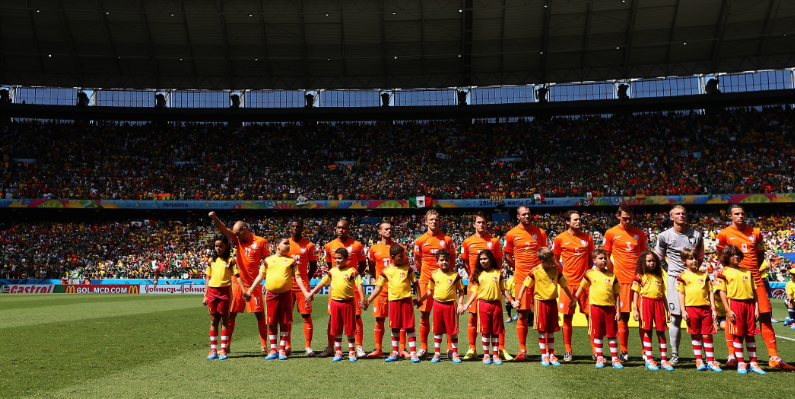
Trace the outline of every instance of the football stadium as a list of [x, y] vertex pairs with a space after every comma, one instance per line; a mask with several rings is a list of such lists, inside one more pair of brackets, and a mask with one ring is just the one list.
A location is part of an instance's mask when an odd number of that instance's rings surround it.
[[6, 351], [0, 362], [0, 397], [402, 397], [652, 397], [794, 397], [795, 387], [795, 2], [782, 0], [146, 0], [4, 0], [0, 5], [0, 326]]

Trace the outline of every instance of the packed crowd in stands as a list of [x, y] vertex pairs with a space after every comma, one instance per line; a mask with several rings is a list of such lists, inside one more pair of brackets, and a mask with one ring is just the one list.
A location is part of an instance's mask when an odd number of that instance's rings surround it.
[[[108, 222], [85, 220], [70, 222], [0, 222], [0, 278], [68, 278], [72, 280], [88, 278], [174, 278], [181, 279], [201, 277], [206, 258], [210, 253], [210, 241], [218, 233], [207, 216], [153, 219], [131, 219]], [[761, 229], [767, 246], [771, 269], [769, 276], [773, 281], [783, 281], [789, 274], [783, 272], [793, 264], [777, 253], [795, 252], [795, 219], [793, 215], [751, 210], [749, 224]], [[351, 235], [367, 248], [378, 241], [376, 225], [362, 223], [361, 214], [308, 214], [304, 215], [305, 235], [319, 248], [336, 238], [334, 225], [342, 216], [351, 222]], [[708, 265], [718, 265], [714, 247], [716, 234], [730, 222], [724, 211], [692, 212], [688, 216], [692, 227], [705, 233]], [[380, 218], [392, 223], [396, 241], [404, 245], [411, 255], [414, 239], [425, 231], [423, 215], [415, 214]], [[252, 232], [263, 237], [272, 245], [277, 237], [289, 235], [288, 216], [245, 217]], [[614, 211], [590, 209], [583, 209], [583, 229], [593, 235], [597, 244], [601, 243], [604, 231], [618, 223]], [[442, 230], [452, 237], [458, 252], [464, 239], [473, 234], [471, 214], [444, 215]], [[657, 235], [672, 225], [665, 212], [644, 212], [639, 210], [634, 224], [648, 234], [650, 243], [656, 243]], [[555, 236], [564, 230], [563, 212], [546, 213], [534, 213], [535, 224], [547, 231], [550, 244]], [[489, 224], [491, 235], [502, 238], [517, 222], [513, 221]], [[326, 269], [322, 256], [316, 277], [322, 276]], [[230, 226], [234, 221], [221, 215], [222, 220]]]
[[795, 157], [794, 111], [778, 107], [761, 109], [733, 109], [716, 116], [697, 114], [658, 113], [604, 117], [560, 118], [548, 122], [480, 123], [464, 125], [449, 121], [399, 124], [341, 124], [304, 127], [297, 125], [255, 125], [238, 128], [221, 125], [144, 126], [23, 122], [0, 122], [0, 193], [2, 197], [37, 199], [227, 200], [294, 199], [302, 196], [310, 200], [404, 199], [421, 194], [435, 198], [488, 198], [495, 193], [511, 198], [528, 198], [537, 192], [547, 197], [579, 196], [656, 195], [793, 192]]

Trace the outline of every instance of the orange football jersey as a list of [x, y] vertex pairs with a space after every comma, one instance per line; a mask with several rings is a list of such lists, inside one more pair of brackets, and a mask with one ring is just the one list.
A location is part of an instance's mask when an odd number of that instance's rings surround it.
[[[310, 261], [317, 261], [318, 259], [314, 243], [303, 237], [299, 242], [295, 242], [292, 238], [289, 239], [290, 249], [288, 255], [294, 259], [299, 270], [300, 276], [306, 287], [308, 288], [309, 286], [308, 265]], [[300, 290], [293, 276], [293, 290]]]
[[563, 274], [570, 284], [577, 285], [581, 282], [583, 277], [592, 264], [591, 255], [594, 249], [594, 241], [590, 234], [580, 232], [573, 235], [568, 233], [568, 230], [556, 236], [553, 242], [552, 250], [556, 257], [560, 257], [563, 268]]
[[466, 269], [470, 276], [477, 261], [480, 252], [487, 249], [491, 250], [500, 265], [503, 257], [499, 240], [487, 234], [485, 234], [482, 239], [474, 235], [469, 237], [463, 241], [462, 246], [461, 258], [466, 261], [468, 261], [468, 264], [465, 263]]
[[452, 253], [452, 249], [453, 243], [450, 237], [440, 231], [439, 233], [434, 236], [427, 232], [422, 235], [415, 241], [414, 250], [414, 257], [421, 256], [421, 264], [419, 267], [421, 271], [420, 284], [427, 284], [433, 272], [438, 269], [438, 265], [435, 256], [439, 249], [446, 249]]
[[644, 232], [634, 226], [625, 231], [619, 224], [610, 229], [605, 233], [604, 240], [603, 249], [608, 252], [612, 253], [612, 260], [614, 268], [614, 272], [620, 284], [632, 284], [634, 279], [637, 262], [641, 252], [647, 249], [647, 237]]

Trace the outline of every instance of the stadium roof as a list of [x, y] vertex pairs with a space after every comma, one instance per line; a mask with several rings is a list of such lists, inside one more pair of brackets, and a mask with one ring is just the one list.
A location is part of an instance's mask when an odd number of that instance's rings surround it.
[[783, 0], [597, 0], [591, 1], [567, 0], [400, 0], [258, 0], [4, 0], [0, 6], [0, 84], [11, 85], [102, 88], [195, 89], [381, 89], [513, 85], [670, 76], [795, 67], [795, 2]]

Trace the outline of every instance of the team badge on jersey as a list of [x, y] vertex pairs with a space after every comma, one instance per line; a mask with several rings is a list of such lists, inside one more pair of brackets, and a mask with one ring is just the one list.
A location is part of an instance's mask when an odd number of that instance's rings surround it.
[[748, 237], [751, 242], [755, 242], [755, 236], [753, 235], [749, 235]]
[[445, 241], [440, 241], [439, 246], [441, 247], [439, 248], [444, 248], [446, 243]]
[[496, 277], [492, 277], [492, 280], [495, 282], [499, 281], [498, 280], [498, 278]]
[[694, 246], [698, 243], [698, 239], [695, 237], [690, 236], [692, 237], [687, 237], [687, 242], [691, 243], [689, 244]]
[[605, 283], [609, 285], [612, 284], [612, 283], [610, 279], [607, 279], [606, 278]]
[[487, 245], [488, 249], [492, 249], [493, 244], [492, 242], [488, 242]]
[[657, 286], [661, 286], [661, 282], [659, 281], [655, 281], [655, 283]]
[[639, 239], [639, 235], [633, 235], [634, 240], [638, 241]]
[[586, 246], [586, 241], [584, 240], [580, 240], [581, 244], [581, 245]]
[[535, 234], [531, 235], [532, 239], [537, 241], [537, 236], [538, 235]]
[[348, 278], [348, 274], [343, 274], [343, 278], [347, 279]]
[[352, 248], [354, 247], [350, 246], [345, 249], [347, 250], [349, 254], [352, 253]]
[[555, 283], [555, 282], [554, 278], [551, 278], [549, 279], [550, 283]]
[[743, 276], [743, 280], [744, 282], [748, 282], [749, 280], [747, 276]]
[[302, 255], [305, 254], [306, 250], [305, 246], [304, 248], [303, 246], [301, 249], [300, 247], [300, 252]]
[[452, 279], [448, 279], [447, 282], [448, 284], [452, 284], [453, 282], [453, 280]]
[[400, 275], [401, 278], [404, 278], [406, 276], [405, 273], [401, 272]]
[[702, 279], [697, 280], [699, 281], [699, 284], [704, 284], [704, 280]]
[[256, 250], [257, 248], [257, 242], [254, 242], [251, 246], [251, 248]]

